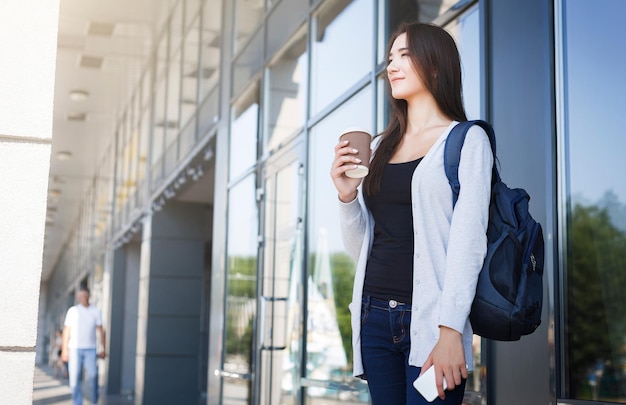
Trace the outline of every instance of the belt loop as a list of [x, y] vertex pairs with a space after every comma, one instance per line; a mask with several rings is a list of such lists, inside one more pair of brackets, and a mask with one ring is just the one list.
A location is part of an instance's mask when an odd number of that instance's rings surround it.
[[362, 302], [364, 309], [368, 310], [370, 308], [371, 302], [371, 296], [369, 295], [364, 295], [362, 298]]

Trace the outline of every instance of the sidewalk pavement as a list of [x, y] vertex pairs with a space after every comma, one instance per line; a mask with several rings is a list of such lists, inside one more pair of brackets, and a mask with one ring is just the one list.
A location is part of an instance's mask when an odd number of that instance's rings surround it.
[[[55, 378], [54, 368], [43, 365], [37, 365], [35, 369], [34, 376], [33, 405], [72, 405], [71, 394], [67, 378]], [[101, 394], [100, 400], [98, 405], [129, 405], [134, 404], [134, 399], [126, 396]], [[84, 405], [91, 404], [86, 382], [83, 384], [84, 394]]]

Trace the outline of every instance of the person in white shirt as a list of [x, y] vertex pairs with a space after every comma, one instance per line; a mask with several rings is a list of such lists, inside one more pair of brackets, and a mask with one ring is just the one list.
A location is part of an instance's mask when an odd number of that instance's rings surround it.
[[[72, 397], [74, 405], [82, 405], [83, 398], [81, 385], [83, 368], [86, 370], [90, 386], [93, 405], [98, 403], [98, 381], [97, 358], [105, 358], [106, 354], [105, 349], [106, 345], [105, 334], [102, 324], [102, 315], [100, 310], [94, 306], [89, 304], [90, 293], [86, 287], [81, 287], [77, 296], [78, 304], [68, 309], [65, 319], [63, 332], [62, 355], [63, 361], [68, 362], [69, 374], [69, 384], [72, 391]], [[98, 348], [96, 334], [100, 337], [101, 351], [97, 353]]]

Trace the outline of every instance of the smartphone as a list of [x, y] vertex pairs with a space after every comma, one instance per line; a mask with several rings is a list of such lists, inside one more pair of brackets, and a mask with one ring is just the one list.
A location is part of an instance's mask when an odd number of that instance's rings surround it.
[[[413, 384], [417, 391], [429, 402], [433, 401], [438, 397], [437, 386], [436, 388], [435, 370], [433, 365], [430, 368], [416, 379]], [[443, 389], [447, 389], [447, 385], [444, 377], [443, 382]]]

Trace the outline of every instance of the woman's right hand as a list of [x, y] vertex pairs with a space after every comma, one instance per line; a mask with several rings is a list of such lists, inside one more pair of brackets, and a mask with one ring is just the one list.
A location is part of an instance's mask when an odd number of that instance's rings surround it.
[[330, 174], [334, 184], [338, 192], [338, 196], [341, 201], [346, 203], [354, 200], [357, 196], [357, 188], [360, 184], [362, 180], [361, 178], [351, 178], [345, 175], [345, 172], [349, 170], [355, 169], [357, 164], [361, 162], [355, 155], [358, 151], [355, 149], [349, 146], [349, 140], [339, 142], [335, 147], [335, 156], [331, 166]]

